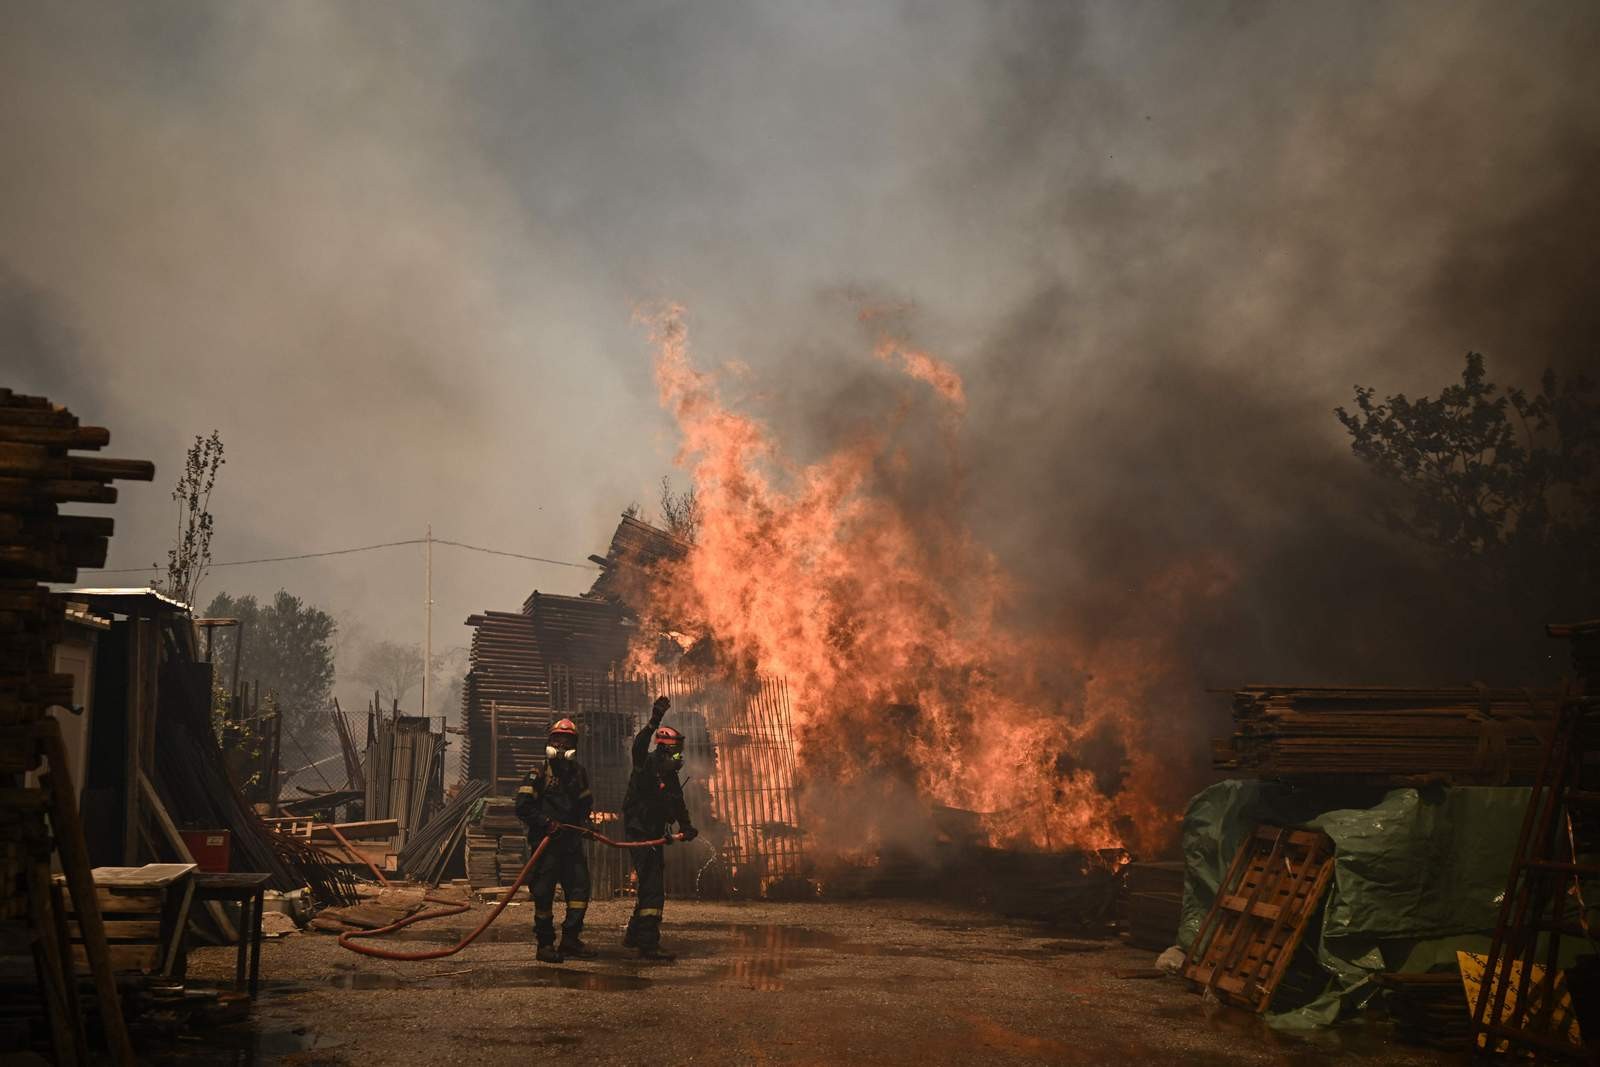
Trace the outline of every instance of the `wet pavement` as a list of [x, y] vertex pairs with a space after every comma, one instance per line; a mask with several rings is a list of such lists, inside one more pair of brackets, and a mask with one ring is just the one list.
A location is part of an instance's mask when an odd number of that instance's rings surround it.
[[[453, 957], [415, 963], [371, 959], [343, 951], [332, 936], [302, 933], [266, 945], [263, 957], [264, 988], [251, 1022], [146, 1051], [152, 1062], [199, 1064], [527, 1064], [530, 1054], [585, 1063], [932, 1063], [1439, 1064], [1459, 1059], [1393, 1042], [1384, 1028], [1361, 1023], [1305, 1038], [1275, 1033], [1250, 1014], [1205, 1006], [1177, 980], [1150, 978], [1154, 954], [935, 905], [889, 902], [730, 905], [669, 902], [664, 937], [681, 958], [673, 964], [643, 962], [617, 944], [631, 901], [595, 901], [586, 938], [602, 957], [555, 966], [535, 964], [527, 907], [511, 908], [481, 940]], [[483, 917], [481, 909], [409, 929], [385, 942], [401, 950], [452, 944]], [[191, 956], [190, 979], [231, 976], [232, 949], [199, 949]]]

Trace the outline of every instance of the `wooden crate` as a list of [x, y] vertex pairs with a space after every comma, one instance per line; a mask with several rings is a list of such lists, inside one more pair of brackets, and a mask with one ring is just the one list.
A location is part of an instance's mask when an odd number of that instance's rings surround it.
[[1322, 832], [1258, 825], [1243, 842], [1192, 945], [1184, 966], [1184, 975], [1231, 1004], [1257, 1012], [1266, 1011], [1332, 875], [1335, 857], [1332, 840]]
[[[193, 864], [149, 864], [141, 868], [107, 867], [93, 869], [97, 902], [104, 924], [113, 971], [149, 974], [183, 974], [184, 965], [184, 936], [192, 895]], [[75, 913], [69, 910], [67, 917], [74, 961], [79, 973], [88, 973], [87, 959]]]

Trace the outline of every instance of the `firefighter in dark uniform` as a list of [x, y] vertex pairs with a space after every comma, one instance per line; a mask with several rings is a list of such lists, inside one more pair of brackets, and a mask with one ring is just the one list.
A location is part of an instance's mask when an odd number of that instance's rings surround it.
[[[624, 829], [628, 840], [674, 839], [667, 832], [668, 823], [677, 823], [679, 840], [693, 840], [697, 835], [685, 803], [679, 773], [683, 758], [683, 736], [677, 730], [660, 724], [671, 702], [665, 695], [655, 700], [649, 724], [636, 735], [632, 745], [632, 768], [623, 805]], [[637, 948], [642, 959], [669, 961], [675, 957], [660, 950], [660, 926], [665, 896], [664, 847], [659, 846], [628, 849], [637, 877], [637, 901], [624, 938], [624, 947]]]
[[[516, 814], [527, 826], [530, 843], [534, 848], [547, 834], [551, 837], [530, 877], [530, 894], [534, 903], [534, 927], [539, 962], [562, 963], [566, 957], [591, 958], [598, 954], [583, 943], [580, 937], [590, 896], [590, 877], [584, 847], [584, 834], [558, 828], [558, 824], [588, 828], [593, 806], [592, 790], [587, 772], [575, 759], [579, 733], [574, 722], [564, 718], [551, 725], [544, 766], [526, 775], [516, 795]], [[565, 894], [566, 904], [560, 947], [556, 948], [553, 921], [554, 894], [558, 882]]]

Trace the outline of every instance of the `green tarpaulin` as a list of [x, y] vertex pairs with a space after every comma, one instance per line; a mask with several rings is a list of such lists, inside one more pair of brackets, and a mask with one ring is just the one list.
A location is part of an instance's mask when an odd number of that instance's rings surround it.
[[1241, 843], [1256, 824], [1321, 829], [1333, 840], [1336, 851], [1335, 874], [1295, 965], [1303, 971], [1320, 971], [1311, 999], [1279, 993], [1267, 1021], [1281, 1027], [1325, 1026], [1364, 1003], [1376, 990], [1370, 978], [1380, 971], [1426, 971], [1436, 963], [1453, 962], [1457, 948], [1487, 952], [1529, 794], [1525, 787], [1460, 787], [1373, 791], [1299, 788], [1271, 782], [1227, 781], [1208, 788], [1192, 800], [1184, 818], [1185, 892], [1179, 943], [1189, 948]]

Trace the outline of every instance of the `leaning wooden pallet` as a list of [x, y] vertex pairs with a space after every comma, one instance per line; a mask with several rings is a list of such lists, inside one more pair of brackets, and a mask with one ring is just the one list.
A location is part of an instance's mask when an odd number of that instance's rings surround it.
[[88, 1063], [90, 1054], [77, 996], [65, 901], [49, 876], [52, 859], [60, 864], [95, 987], [101, 1025], [110, 1054], [117, 1063], [132, 1064], [134, 1056], [123, 1017], [61, 735], [49, 708], [72, 705], [72, 678], [51, 671], [51, 649], [63, 634], [65, 603], [40, 583], [76, 581], [78, 568], [103, 566], [113, 519], [60, 514], [61, 503], [115, 503], [115, 479], [151, 480], [155, 469], [147, 462], [76, 456], [72, 450], [98, 449], [110, 441], [107, 429], [81, 426], [72, 413], [45, 400], [0, 388], [0, 880], [0, 923], [18, 926], [32, 946], [55, 1061], [60, 1064]]
[[1258, 1013], [1266, 1010], [1285, 973], [1334, 871], [1334, 850], [1331, 838], [1320, 832], [1258, 825], [1243, 842], [1187, 955], [1183, 975], [1227, 1002]]

